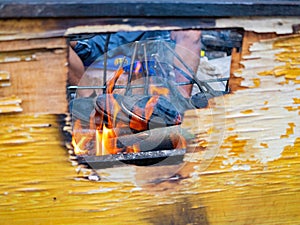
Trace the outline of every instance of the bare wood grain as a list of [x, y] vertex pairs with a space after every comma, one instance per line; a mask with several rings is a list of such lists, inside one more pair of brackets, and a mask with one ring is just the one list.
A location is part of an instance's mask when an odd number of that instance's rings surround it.
[[45, 41], [38, 40], [24, 41], [0, 42], [1, 45], [5, 46], [6, 53], [1, 51], [0, 56], [1, 69], [9, 72], [11, 86], [0, 89], [0, 96], [17, 96], [23, 100], [22, 105], [25, 113], [32, 113], [36, 112], [45, 113], [65, 113], [67, 109], [66, 94], [67, 70], [67, 50], [64, 38], [49, 40]]

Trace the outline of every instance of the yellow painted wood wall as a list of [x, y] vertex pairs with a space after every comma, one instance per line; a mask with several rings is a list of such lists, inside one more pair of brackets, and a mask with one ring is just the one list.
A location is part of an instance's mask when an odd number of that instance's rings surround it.
[[[0, 115], [0, 155], [2, 176], [0, 178], [0, 210], [1, 224], [300, 224], [300, 196], [299, 192], [300, 160], [300, 121], [299, 117], [300, 107], [300, 34], [277, 35], [273, 33], [262, 39], [261, 34], [247, 31], [245, 35], [257, 37], [252, 43], [244, 42], [243, 51], [240, 56], [242, 67], [231, 72], [236, 78], [232, 77], [234, 92], [226, 96], [214, 99], [210, 108], [187, 112], [183, 126], [191, 130], [198, 135], [198, 142], [191, 144], [189, 148], [193, 152], [186, 155], [184, 166], [179, 171], [185, 179], [177, 181], [148, 185], [138, 185], [133, 182], [94, 182], [83, 179], [84, 171], [79, 171], [78, 167], [72, 163], [61, 139], [60, 128], [61, 117], [52, 113], [65, 112], [65, 102], [56, 110], [50, 111], [44, 109], [49, 115], [22, 113]], [[28, 70], [18, 68], [22, 62], [0, 63], [11, 76], [11, 86], [19, 76], [32, 76], [26, 72], [36, 71], [32, 68], [43, 67], [35, 76], [50, 76], [51, 61], [46, 61], [46, 56], [57, 55], [60, 60], [56, 61], [53, 74], [66, 78], [66, 48], [59, 38], [59, 45], [52, 46], [42, 53], [44, 64], [35, 65]], [[22, 90], [14, 89], [20, 92], [12, 92], [4, 87], [0, 89], [2, 97], [8, 97], [12, 94], [18, 93], [23, 101], [21, 105], [25, 111], [35, 108], [25, 104], [35, 96], [35, 92], [26, 93]], [[65, 82], [57, 84], [57, 89], [65, 91]], [[7, 21], [2, 21], [1, 29], [6, 31]], [[27, 32], [23, 31], [18, 34], [19, 39], [23, 39]], [[10, 51], [1, 52], [1, 56], [6, 56]], [[53, 95], [60, 99], [65, 94]], [[22, 89], [23, 83], [19, 83], [17, 87]], [[32, 62], [23, 62], [25, 67]], [[5, 45], [7, 39], [0, 42]], [[45, 34], [42, 29], [38, 34]], [[204, 147], [206, 151], [198, 151]], [[15, 104], [21, 104], [15, 99]]]

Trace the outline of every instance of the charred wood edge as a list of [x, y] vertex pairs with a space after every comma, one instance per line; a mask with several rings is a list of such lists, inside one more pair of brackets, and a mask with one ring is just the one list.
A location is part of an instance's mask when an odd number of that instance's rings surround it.
[[126, 166], [129, 164], [140, 166], [154, 166], [171, 165], [178, 164], [182, 163], [184, 155], [187, 151], [184, 149], [175, 149], [173, 150], [167, 150], [151, 151], [134, 153], [120, 154], [113, 154], [101, 156], [77, 156], [78, 163], [87, 166], [88, 168], [99, 169], [118, 167]]
[[69, 17], [124, 17], [128, 16], [137, 17], [152, 17], [156, 16], [161, 17], [217, 17], [240, 16], [298, 16], [300, 13], [300, 1], [280, 0], [267, 1], [249, 0], [219, 1], [215, 0], [211, 1], [205, 0], [186, 1], [182, 0], [175, 2], [171, 0], [155, 1], [134, 0], [102, 1], [92, 0], [85, 2], [78, 0], [69, 1], [65, 0], [40, 1], [34, 0], [0, 0], [0, 18], [25, 18], [58, 17], [64, 18]]
[[67, 114], [60, 114], [58, 115], [57, 116], [57, 120], [59, 125], [59, 129], [62, 135], [62, 141], [64, 146], [68, 152], [70, 161], [71, 161], [74, 166], [78, 165], [77, 158], [74, 152], [74, 149], [71, 143], [72, 143], [72, 120], [71, 115]]

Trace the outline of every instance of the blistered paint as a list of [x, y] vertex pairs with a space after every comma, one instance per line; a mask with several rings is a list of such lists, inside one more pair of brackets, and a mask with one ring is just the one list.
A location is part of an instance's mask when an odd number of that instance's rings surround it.
[[[239, 77], [244, 78], [242, 85], [250, 89], [237, 91], [234, 95], [226, 97], [230, 102], [226, 106], [228, 117], [235, 121], [229, 126], [234, 126], [234, 130], [227, 132], [229, 137], [238, 137], [238, 140], [247, 140], [248, 144], [243, 147], [249, 154], [240, 154], [234, 159], [230, 159], [230, 162], [241, 160], [242, 161], [252, 160], [262, 163], [266, 163], [280, 158], [286, 146], [295, 141], [300, 135], [300, 121], [299, 117], [300, 103], [299, 99], [300, 95], [299, 89], [300, 71], [300, 35], [292, 35], [290, 36], [263, 41], [253, 44], [250, 48], [251, 54], [245, 57], [243, 62], [244, 68], [239, 73]], [[221, 154], [225, 157], [229, 157], [233, 146]], [[238, 111], [248, 116], [246, 117], [235, 113]], [[224, 142], [229, 142], [225, 137]]]

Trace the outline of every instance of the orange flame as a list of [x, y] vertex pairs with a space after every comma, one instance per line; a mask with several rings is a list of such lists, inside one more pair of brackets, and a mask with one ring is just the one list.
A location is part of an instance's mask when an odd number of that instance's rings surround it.
[[[147, 101], [147, 102], [144, 109], [141, 108], [137, 106], [134, 107], [133, 112], [133, 113], [138, 116], [131, 118], [129, 126], [133, 129], [137, 131], [143, 131], [147, 130], [147, 127], [148, 123], [150, 120], [156, 105], [159, 99], [159, 96], [157, 95], [153, 96]], [[140, 119], [143, 118], [143, 111], [144, 113], [144, 119]]]
[[146, 104], [145, 109], [145, 120], [148, 122], [150, 120], [151, 116], [152, 115], [155, 108], [155, 106], [157, 103], [159, 99], [159, 96], [157, 95], [155, 95], [151, 97]]
[[87, 153], [88, 151], [86, 148], [87, 143], [91, 141], [93, 138], [93, 132], [90, 130], [84, 132], [82, 128], [81, 121], [79, 120], [74, 121], [73, 132], [72, 144], [74, 148], [74, 153], [77, 155], [82, 155]]
[[146, 122], [138, 117], [140, 117], [144, 116], [142, 115], [143, 113], [143, 109], [137, 106], [135, 106], [132, 111], [133, 113], [134, 114], [138, 116], [135, 116], [130, 119], [129, 126], [130, 128], [135, 130], [138, 131], [142, 131], [147, 129], [147, 123], [144, 123]]
[[119, 78], [123, 73], [124, 72], [123, 69], [118, 69], [115, 73], [113, 77], [107, 82], [107, 93], [110, 94], [113, 92], [114, 87], [116, 83]]
[[[74, 147], [74, 151], [76, 155], [91, 154], [88, 143], [94, 140], [95, 142], [94, 149], [91, 150], [98, 156], [110, 154], [116, 154], [125, 151], [128, 153], [135, 153], [140, 152], [140, 147], [139, 143], [135, 143], [131, 146], [121, 147], [118, 146], [118, 132], [114, 128], [128, 126], [128, 122], [117, 121], [118, 113], [121, 112], [121, 107], [113, 94], [114, 88], [117, 81], [124, 72], [122, 68], [119, 68], [111, 79], [107, 81], [107, 85], [105, 103], [105, 112], [98, 111], [94, 110], [90, 116], [90, 120], [89, 129], [83, 130], [79, 119], [74, 122], [72, 143]], [[134, 130], [140, 132], [148, 129], [148, 124], [155, 109], [161, 95], [168, 96], [169, 94], [169, 88], [152, 85], [149, 86], [149, 92], [151, 96], [143, 108], [136, 105], [132, 110], [132, 113], [137, 116], [132, 116], [129, 121], [129, 127]], [[185, 148], [187, 145], [186, 141], [182, 135], [178, 134], [174, 135], [171, 135], [170, 138], [174, 148]], [[138, 74], [142, 66], [141, 62], [137, 62], [134, 74]]]
[[117, 145], [117, 137], [113, 129], [111, 129], [107, 128], [105, 124], [103, 126], [102, 132], [99, 130], [97, 130], [96, 135], [96, 155], [97, 155], [116, 154], [122, 151], [122, 148], [118, 148]]
[[139, 144], [133, 144], [133, 146], [128, 147], [126, 152], [129, 153], [136, 153], [140, 152], [140, 149]]

